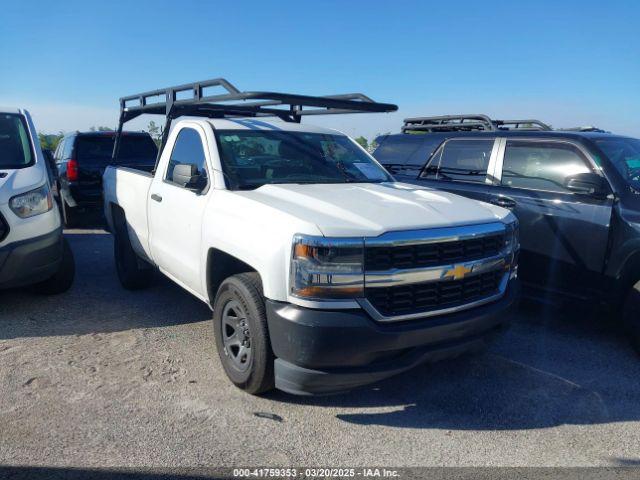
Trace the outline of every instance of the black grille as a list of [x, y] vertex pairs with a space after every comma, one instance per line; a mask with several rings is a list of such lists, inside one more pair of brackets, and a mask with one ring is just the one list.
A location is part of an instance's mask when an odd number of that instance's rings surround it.
[[504, 234], [498, 234], [463, 240], [428, 244], [420, 244], [401, 246], [367, 247], [365, 251], [365, 267], [367, 271], [382, 271], [392, 269], [405, 269], [434, 266], [458, 263], [489, 257], [499, 254], [504, 245]]
[[0, 241], [4, 240], [7, 235], [9, 231], [8, 225], [2, 215], [0, 213]]
[[458, 280], [422, 283], [382, 288], [366, 288], [366, 297], [379, 313], [385, 316], [392, 316], [425, 312], [466, 304], [498, 293], [499, 287], [505, 271], [501, 269]]

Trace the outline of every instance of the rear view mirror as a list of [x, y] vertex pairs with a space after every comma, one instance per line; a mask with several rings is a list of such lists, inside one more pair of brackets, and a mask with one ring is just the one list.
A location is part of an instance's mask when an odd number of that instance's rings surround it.
[[201, 176], [197, 167], [195, 164], [179, 164], [174, 167], [172, 175], [172, 181], [177, 184], [185, 188], [196, 191], [200, 191], [202, 188]]
[[572, 175], [565, 179], [565, 187], [574, 193], [601, 197], [606, 196], [609, 192], [608, 186], [606, 180], [601, 176], [595, 173], [582, 173], [578, 174]]

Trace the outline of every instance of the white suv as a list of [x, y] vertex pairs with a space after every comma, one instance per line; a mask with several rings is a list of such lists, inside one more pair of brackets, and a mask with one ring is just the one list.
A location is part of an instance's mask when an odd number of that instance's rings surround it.
[[67, 291], [73, 282], [75, 272], [74, 259], [68, 244], [63, 237], [60, 215], [52, 196], [47, 164], [40, 147], [35, 128], [28, 112], [24, 110], [0, 108], [0, 289], [34, 285], [39, 292], [53, 294]]

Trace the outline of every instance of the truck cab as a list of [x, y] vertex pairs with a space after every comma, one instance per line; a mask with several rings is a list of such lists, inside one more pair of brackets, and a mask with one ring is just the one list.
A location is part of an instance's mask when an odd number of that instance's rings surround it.
[[41, 150], [36, 131], [30, 115], [26, 110], [18, 109], [0, 108], [0, 289], [29, 286], [43, 293], [61, 293], [69, 289], [73, 282], [75, 270], [72, 252], [63, 236], [60, 216], [52, 195], [51, 179], [46, 161]]
[[[225, 106], [197, 96], [202, 86], [188, 86], [195, 96], [182, 116], [176, 115], [177, 106], [168, 106], [171, 122], [153, 174], [127, 167], [108, 167], [104, 176], [105, 217], [114, 236], [116, 267], [124, 288], [145, 288], [156, 268], [211, 307], [216, 344], [223, 367], [233, 384], [251, 393], [261, 393], [274, 387], [295, 394], [333, 393], [371, 383], [425, 362], [452, 357], [484, 346], [508, 325], [518, 297], [517, 256], [519, 246], [517, 220], [507, 209], [449, 194], [398, 182], [352, 139], [337, 131], [298, 123], [295, 118], [278, 122], [255, 117], [280, 116], [264, 103], [289, 105], [287, 112], [304, 112], [300, 105], [328, 109], [325, 113], [393, 110], [396, 106], [342, 97], [307, 97], [280, 93], [231, 91], [226, 97], [245, 101]], [[121, 118], [157, 108], [143, 105], [146, 94], [130, 97], [144, 101], [123, 112]]]

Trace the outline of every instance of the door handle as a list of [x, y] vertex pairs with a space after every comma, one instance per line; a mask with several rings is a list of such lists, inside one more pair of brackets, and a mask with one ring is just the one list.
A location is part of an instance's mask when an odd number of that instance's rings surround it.
[[517, 204], [516, 201], [508, 197], [501, 196], [501, 197], [494, 198], [490, 200], [490, 203], [504, 208], [510, 209], [516, 207]]
[[151, 199], [158, 202], [162, 202], [162, 196], [159, 195], [154, 193], [155, 194], [151, 194]]

